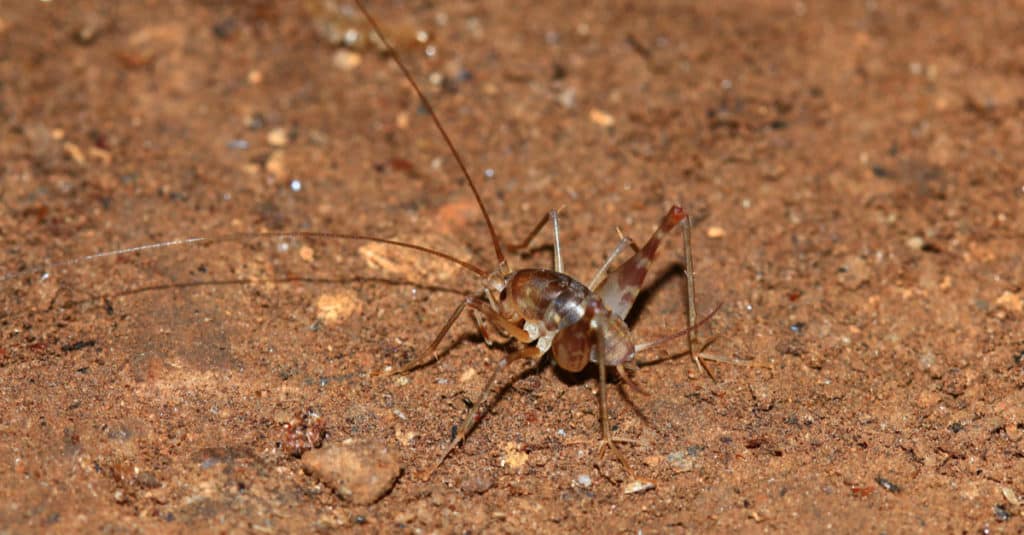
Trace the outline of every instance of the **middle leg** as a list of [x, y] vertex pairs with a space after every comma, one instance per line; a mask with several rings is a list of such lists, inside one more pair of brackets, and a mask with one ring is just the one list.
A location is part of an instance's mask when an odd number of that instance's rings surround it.
[[560, 210], [552, 210], [546, 214], [542, 218], [527, 235], [523, 241], [517, 244], [512, 244], [505, 247], [511, 252], [518, 252], [526, 249], [547, 223], [550, 219], [552, 223], [554, 235], [554, 270], [562, 274], [564, 267], [562, 259], [560, 242], [558, 214]]
[[633, 243], [632, 239], [626, 236], [621, 236], [620, 241], [609, 256], [604, 263], [595, 274], [588, 285], [589, 289], [593, 290], [599, 286], [604, 280], [612, 263], [624, 250], [628, 246], [632, 245]]

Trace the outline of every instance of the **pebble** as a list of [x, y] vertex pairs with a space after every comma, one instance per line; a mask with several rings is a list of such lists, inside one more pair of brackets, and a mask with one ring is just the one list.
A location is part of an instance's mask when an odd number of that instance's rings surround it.
[[86, 45], [92, 44], [104, 31], [110, 27], [109, 22], [96, 12], [86, 12], [83, 17], [83, 21], [77, 30], [73, 34], [75, 39], [79, 44]]
[[405, 112], [399, 112], [395, 118], [395, 124], [396, 128], [403, 130], [408, 128], [410, 121], [409, 114]]
[[837, 278], [841, 286], [849, 290], [855, 290], [867, 282], [870, 276], [870, 270], [865, 260], [855, 255], [850, 255], [844, 259], [840, 267], [840, 271]]
[[567, 109], [571, 109], [575, 106], [576, 100], [576, 91], [572, 88], [567, 88], [559, 93], [558, 97], [558, 101], [561, 106]]
[[640, 480], [636, 480], [626, 484], [623, 488], [623, 494], [635, 494], [642, 493], [655, 488], [655, 484], [652, 482]]
[[265, 167], [268, 173], [278, 178], [283, 178], [287, 173], [287, 167], [285, 163], [285, 158], [284, 151], [280, 150], [274, 150], [268, 157], [265, 163]]
[[142, 471], [136, 475], [134, 479], [136, 484], [147, 489], [153, 489], [161, 487], [162, 484], [153, 472], [147, 471]]
[[477, 375], [477, 373], [475, 369], [471, 367], [467, 367], [460, 375], [459, 379], [458, 379], [460, 383], [465, 383], [473, 380]]
[[522, 450], [522, 445], [515, 442], [506, 442], [504, 449], [504, 455], [501, 462], [501, 466], [515, 470], [525, 465], [528, 459], [528, 454]]
[[589, 488], [592, 484], [592, 480], [590, 476], [586, 474], [581, 474], [576, 477], [575, 483], [584, 488]]
[[289, 142], [289, 133], [287, 129], [283, 127], [278, 127], [271, 130], [267, 133], [267, 141], [271, 146], [278, 147], [286, 146]]
[[360, 53], [345, 49], [340, 49], [332, 56], [332, 62], [335, 67], [347, 71], [352, 70], [360, 66], [362, 62], [362, 56]]
[[912, 236], [905, 241], [906, 245], [911, 249], [920, 251], [924, 248], [925, 242], [923, 237], [919, 236]]
[[1007, 502], [1016, 507], [1021, 505], [1021, 501], [1013, 489], [1005, 486], [1000, 489], [1002, 494], [1007, 501]]
[[614, 126], [616, 120], [611, 114], [599, 109], [594, 108], [589, 111], [590, 120], [595, 123], [603, 127], [609, 127]]
[[464, 493], [471, 494], [483, 494], [489, 490], [494, 486], [495, 482], [494, 478], [485, 474], [474, 474], [462, 480], [460, 488]]
[[349, 290], [339, 290], [333, 293], [321, 295], [317, 300], [316, 305], [318, 319], [327, 324], [343, 321], [362, 312], [363, 306], [363, 302], [355, 293]]
[[707, 231], [707, 236], [712, 239], [718, 239], [724, 237], [725, 231], [723, 227], [717, 226], [711, 226]]
[[895, 494], [901, 492], [901, 488], [896, 484], [885, 478], [879, 476], [874, 479], [881, 487], [890, 492]]
[[995, 301], [996, 306], [1005, 310], [1019, 313], [1024, 311], [1024, 302], [1019, 295], [1005, 290]]
[[109, 166], [113, 160], [112, 155], [109, 151], [102, 149], [98, 147], [89, 147], [87, 150], [88, 156], [98, 161], [105, 166]]
[[64, 152], [78, 165], [83, 165], [85, 162], [85, 157], [83, 151], [79, 148], [77, 144], [70, 142], [64, 142], [63, 147]]
[[653, 456], [648, 456], [644, 458], [644, 462], [647, 466], [651, 467], [655, 467], [659, 465], [663, 460], [661, 456], [657, 455], [651, 455]]
[[401, 467], [386, 447], [366, 442], [353, 442], [346, 444], [326, 446], [320, 449], [307, 451], [302, 457], [301, 462], [305, 471], [318, 479], [329, 487], [344, 500], [361, 505], [368, 505], [376, 502], [391, 490], [402, 471]]
[[677, 471], [685, 473], [694, 470], [695, 466], [695, 459], [685, 451], [678, 451], [668, 455], [667, 460], [672, 467]]

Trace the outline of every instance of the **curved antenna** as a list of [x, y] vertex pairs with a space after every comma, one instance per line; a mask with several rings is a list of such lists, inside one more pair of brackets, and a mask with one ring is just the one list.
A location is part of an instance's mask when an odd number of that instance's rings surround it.
[[35, 273], [43, 273], [53, 269], [84, 263], [104, 258], [120, 256], [136, 252], [198, 244], [232, 241], [239, 241], [277, 237], [334, 239], [376, 242], [426, 253], [453, 263], [481, 277], [485, 277], [489, 274], [483, 269], [446, 253], [423, 246], [365, 235], [326, 232], [297, 231], [291, 232], [236, 233], [222, 236], [185, 238], [108, 251], [99, 252], [69, 260], [46, 263], [4, 274], [0, 278], [1, 282]]
[[475, 184], [460, 154], [457, 150], [430, 103], [409, 71], [400, 58], [398, 54], [384, 34], [377, 22], [364, 5], [362, 0], [355, 0], [356, 5], [366, 18], [384, 45], [387, 52], [394, 60], [412, 87], [440, 133], [454, 158], [471, 189], [484, 218], [491, 236], [497, 258], [500, 264], [505, 264], [506, 260], [498, 236]]

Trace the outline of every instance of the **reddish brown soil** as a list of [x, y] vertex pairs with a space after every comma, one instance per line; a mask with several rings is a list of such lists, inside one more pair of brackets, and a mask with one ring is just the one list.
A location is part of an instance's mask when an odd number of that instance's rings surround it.
[[[3, 280], [0, 370], [0, 525], [19, 531], [243, 530], [304, 531], [350, 525], [368, 531], [718, 531], [963, 532], [1024, 530], [1024, 333], [1022, 329], [1024, 204], [1024, 12], [1016, 2], [889, 1], [589, 2], [374, 3], [476, 175], [492, 216], [503, 236], [522, 236], [547, 209], [565, 206], [563, 242], [569, 271], [586, 280], [617, 240], [615, 226], [642, 240], [674, 202], [697, 216], [694, 242], [700, 312], [724, 304], [703, 335], [717, 334], [710, 351], [771, 367], [712, 364], [719, 381], [706, 379], [685, 356], [643, 368], [635, 378], [650, 395], [613, 387], [610, 413], [618, 434], [644, 443], [622, 447], [635, 472], [658, 485], [646, 493], [624, 495], [625, 472], [610, 456], [599, 459], [595, 373], [524, 372], [429, 482], [421, 481], [503, 349], [485, 347], [468, 320], [458, 323], [438, 362], [403, 377], [381, 375], [427, 343], [474, 280], [443, 265], [382, 248], [375, 261], [398, 263], [390, 272], [370, 264], [354, 242], [283, 239], [177, 248], [78, 264]], [[0, 9], [0, 87], [3, 271], [154, 241], [243, 231], [310, 230], [369, 233], [432, 244], [490, 267], [493, 256], [484, 225], [450, 155], [393, 63], [368, 45], [340, 54], [315, 26], [348, 23], [318, 3], [196, 2], [6, 2]], [[302, 470], [299, 461], [280, 449], [284, 424], [308, 406], [321, 410], [329, 445], [355, 439], [389, 447], [405, 470], [391, 492], [373, 505], [350, 505]], [[669, 242], [633, 319], [643, 341], [685, 324], [680, 240]], [[317, 321], [324, 295], [341, 299], [343, 320]], [[550, 251], [542, 247], [515, 265], [549, 266]], [[417, 28], [430, 32], [433, 57], [414, 38]]]

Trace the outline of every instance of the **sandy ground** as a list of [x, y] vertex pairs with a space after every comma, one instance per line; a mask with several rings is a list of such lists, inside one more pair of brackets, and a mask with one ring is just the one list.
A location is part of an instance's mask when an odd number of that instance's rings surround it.
[[[0, 232], [3, 236], [0, 368], [0, 524], [8, 531], [315, 531], [347, 526], [365, 531], [602, 531], [973, 532], [1024, 531], [1024, 333], [1024, 221], [1024, 5], [1009, 1], [473, 2], [376, 2], [372, 4], [464, 154], [502, 237], [522, 236], [546, 210], [564, 206], [563, 241], [568, 271], [586, 280], [616, 243], [616, 228], [643, 240], [674, 202], [693, 213], [698, 306], [702, 315], [722, 304], [701, 337], [717, 336], [709, 350], [759, 366], [711, 364], [718, 381], [701, 376], [677, 343], [634, 377], [647, 395], [616, 383], [609, 408], [616, 434], [640, 442], [621, 447], [635, 473], [657, 485], [644, 493], [624, 494], [629, 477], [611, 456], [600, 457], [595, 370], [564, 374], [545, 359], [537, 372], [513, 369], [494, 407], [430, 480], [422, 481], [505, 348], [487, 348], [469, 321], [458, 322], [437, 363], [400, 377], [383, 374], [425, 347], [475, 279], [454, 266], [410, 252], [344, 241], [283, 238], [180, 247], [23, 272], [46, 262], [158, 241], [250, 231], [358, 232], [428, 244], [491, 269], [494, 255], [482, 219], [445, 146], [393, 63], [365, 39], [367, 26], [345, 2], [9, 2], [0, 7]], [[645, 341], [686, 324], [681, 241], [674, 236], [664, 250], [630, 323]], [[306, 470], [296, 456], [319, 438], [319, 452], [366, 450], [364, 488], [394, 462], [400, 478], [352, 498]], [[518, 267], [550, 267], [549, 233], [537, 249], [512, 261]], [[307, 407], [322, 417], [301, 425]]]

